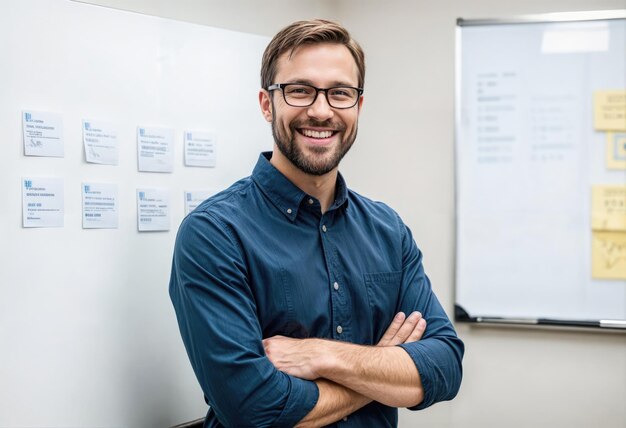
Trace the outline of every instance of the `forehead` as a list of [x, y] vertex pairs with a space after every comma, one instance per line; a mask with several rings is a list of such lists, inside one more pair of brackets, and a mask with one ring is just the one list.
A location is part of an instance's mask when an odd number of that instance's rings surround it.
[[283, 53], [278, 59], [275, 83], [306, 82], [323, 87], [339, 84], [354, 86], [358, 86], [358, 67], [353, 57], [347, 47], [341, 44], [322, 43], [301, 46], [292, 53], [288, 51]]

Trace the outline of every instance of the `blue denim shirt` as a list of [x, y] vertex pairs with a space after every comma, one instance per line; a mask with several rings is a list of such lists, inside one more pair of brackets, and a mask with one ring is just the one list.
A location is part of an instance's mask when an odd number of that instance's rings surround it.
[[[422, 266], [422, 257], [408, 229], [395, 212], [382, 203], [369, 200], [348, 189], [342, 177], [338, 177], [335, 203], [322, 215], [319, 201], [300, 190], [269, 163], [270, 153], [263, 153], [250, 177], [240, 180], [228, 189], [208, 199], [182, 221], [176, 240], [170, 284], [170, 293], [188, 356], [210, 407], [204, 427], [293, 426], [315, 407], [319, 394], [316, 383], [278, 372], [265, 355], [261, 339], [280, 334], [296, 338], [317, 337], [368, 345], [377, 344], [397, 312], [420, 311], [427, 322], [427, 329], [421, 341], [400, 345], [412, 358], [421, 376], [426, 398], [415, 409], [422, 409], [439, 401], [452, 399], [458, 391], [462, 375], [461, 363], [464, 347], [432, 290]], [[397, 427], [397, 409], [374, 402], [334, 425], [349, 427]]]

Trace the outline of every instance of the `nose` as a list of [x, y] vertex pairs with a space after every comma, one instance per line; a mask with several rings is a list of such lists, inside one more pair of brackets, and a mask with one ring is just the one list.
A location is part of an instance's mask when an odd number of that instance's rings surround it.
[[322, 121], [332, 118], [334, 116], [334, 112], [332, 108], [328, 103], [325, 92], [320, 91], [314, 103], [308, 107], [307, 111], [307, 115], [312, 118]]

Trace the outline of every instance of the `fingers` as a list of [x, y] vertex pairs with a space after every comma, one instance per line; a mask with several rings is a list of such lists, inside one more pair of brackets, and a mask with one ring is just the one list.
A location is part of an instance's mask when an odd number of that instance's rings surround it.
[[377, 345], [378, 346], [389, 346], [391, 341], [402, 326], [405, 320], [405, 315], [403, 312], [399, 312], [394, 318], [392, 322]]
[[415, 327], [409, 336], [403, 343], [408, 343], [420, 340], [422, 337], [426, 329], [427, 323], [425, 319], [424, 318], [420, 318]]
[[395, 335], [391, 341], [391, 345], [395, 345], [405, 343], [410, 336], [412, 335], [422, 316], [420, 312], [414, 312], [409, 315]]
[[285, 339], [289, 340], [290, 339], [280, 335], [275, 335], [277, 336], [269, 337], [261, 340], [266, 354], [268, 357], [271, 353], [271, 348], [273, 347], [275, 348], [281, 344], [284, 339]]
[[401, 312], [396, 315], [377, 346], [393, 346], [405, 343], [413, 342], [421, 339], [426, 329], [427, 324], [418, 311], [411, 313], [408, 318]]

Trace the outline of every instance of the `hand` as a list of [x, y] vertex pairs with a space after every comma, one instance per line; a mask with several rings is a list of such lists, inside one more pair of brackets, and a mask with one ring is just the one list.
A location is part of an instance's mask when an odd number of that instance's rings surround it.
[[281, 371], [290, 375], [309, 380], [314, 380], [319, 378], [315, 368], [315, 364], [322, 355], [319, 355], [319, 351], [324, 341], [317, 339], [295, 339], [283, 336], [274, 336], [263, 340], [264, 349], [267, 356], [276, 368]]
[[383, 336], [376, 346], [394, 346], [399, 344], [408, 343], [420, 340], [426, 328], [426, 321], [419, 312], [412, 312], [407, 319], [403, 312], [399, 312], [394, 318], [392, 322]]
[[[320, 377], [318, 370], [324, 359], [333, 348], [334, 341], [319, 339], [295, 339], [283, 336], [274, 336], [263, 340], [263, 345], [267, 356], [277, 369], [290, 375], [309, 380], [314, 380]], [[376, 346], [394, 346], [399, 344], [408, 343], [420, 340], [426, 328], [426, 322], [419, 312], [412, 312], [407, 319], [404, 313], [400, 312], [395, 317], [380, 341]]]

